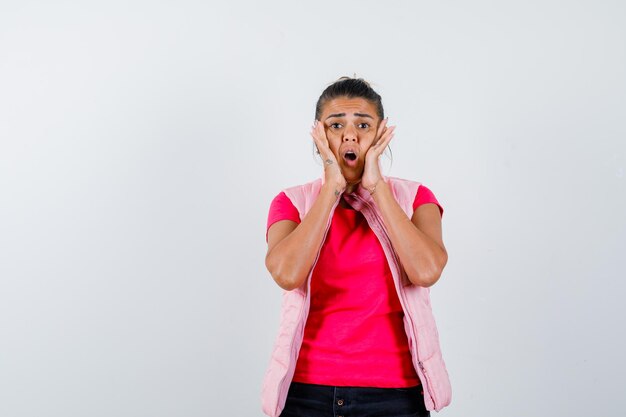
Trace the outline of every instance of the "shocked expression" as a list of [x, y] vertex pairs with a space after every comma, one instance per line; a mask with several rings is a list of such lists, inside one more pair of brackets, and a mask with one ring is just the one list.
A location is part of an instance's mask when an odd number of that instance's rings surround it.
[[320, 119], [323, 124], [330, 147], [338, 162], [345, 179], [349, 184], [361, 180], [365, 164], [365, 156], [370, 147], [375, 143], [377, 131], [380, 121], [374, 104], [363, 98], [350, 98], [342, 97], [330, 100], [324, 105]]

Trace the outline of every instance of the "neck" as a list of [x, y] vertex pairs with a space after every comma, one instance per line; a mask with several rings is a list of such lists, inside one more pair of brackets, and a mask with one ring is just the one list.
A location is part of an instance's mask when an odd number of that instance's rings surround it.
[[351, 194], [352, 193], [357, 189], [359, 185], [361, 180], [359, 179], [358, 181], [350, 183], [347, 184], [345, 191], [345, 193]]

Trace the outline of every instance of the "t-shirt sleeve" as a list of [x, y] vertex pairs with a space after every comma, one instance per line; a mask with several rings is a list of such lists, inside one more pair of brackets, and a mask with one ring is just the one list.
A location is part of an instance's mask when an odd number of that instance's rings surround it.
[[434, 195], [431, 190], [426, 187], [425, 185], [421, 184], [418, 188], [415, 199], [413, 205], [413, 211], [415, 211], [417, 207], [423, 204], [428, 203], [435, 203], [439, 207], [441, 218], [443, 214], [444, 209], [439, 203]]
[[300, 216], [296, 208], [284, 192], [281, 192], [272, 200], [269, 211], [266, 229], [266, 243], [267, 241], [267, 232], [271, 225], [280, 220], [291, 220], [297, 223], [301, 222]]

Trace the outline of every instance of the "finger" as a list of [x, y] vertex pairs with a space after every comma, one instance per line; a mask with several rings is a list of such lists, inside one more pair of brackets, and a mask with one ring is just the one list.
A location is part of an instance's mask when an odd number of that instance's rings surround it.
[[382, 145], [381, 143], [381, 151], [380, 149], [381, 155], [384, 151], [388, 146], [391, 141], [394, 137], [394, 136], [393, 132], [386, 140]]
[[392, 126], [388, 128], [387, 128], [383, 134], [384, 135], [380, 138], [383, 140], [387, 137], [394, 134], [396, 126]]
[[374, 145], [374, 146], [378, 147], [376, 148], [377, 150], [379, 146], [383, 144], [386, 139], [391, 135], [393, 135], [395, 130], [395, 126], [391, 126], [385, 130], [383, 134]]
[[326, 133], [324, 127], [324, 126], [322, 123], [318, 121], [316, 125], [316, 128], [319, 133], [319, 134], [322, 139], [327, 141]]
[[377, 131], [376, 138], [380, 138], [384, 132], [387, 128], [388, 118], [385, 118], [380, 124]]
[[312, 129], [312, 133], [314, 133], [319, 139], [323, 141], [326, 140], [325, 130], [324, 132], [323, 126], [320, 122], [316, 120], [313, 125]]
[[381, 153], [383, 152], [386, 147], [387, 147], [391, 140], [395, 135], [395, 126], [394, 126], [387, 130], [388, 131], [382, 139], [380, 145], [381, 150], [380, 148]]
[[311, 135], [316, 141], [320, 147], [327, 148], [329, 149], [329, 146], [328, 141], [323, 130], [320, 131], [320, 127], [316, 127], [311, 131]]
[[314, 130], [316, 129], [312, 129], [310, 133], [310, 135], [312, 138], [316, 146], [320, 152], [324, 149], [323, 148], [322, 142], [318, 136], [317, 132]]
[[324, 132], [320, 128], [320, 124], [317, 120], [312, 128], [312, 132], [321, 142], [325, 142], [326, 140]]
[[329, 160], [327, 159], [335, 160], [334, 156], [328, 145], [328, 141], [322, 140], [319, 136], [318, 131], [312, 131], [310, 134], [313, 139], [316, 146], [318, 150], [320, 155], [324, 161]]
[[317, 148], [320, 153], [325, 154], [325, 147], [323, 143], [319, 137], [318, 137], [316, 132], [312, 131], [310, 134]]
[[383, 136], [376, 145], [374, 145], [372, 150], [377, 158], [378, 157], [384, 152], [384, 151], [394, 136], [393, 130], [391, 127]]

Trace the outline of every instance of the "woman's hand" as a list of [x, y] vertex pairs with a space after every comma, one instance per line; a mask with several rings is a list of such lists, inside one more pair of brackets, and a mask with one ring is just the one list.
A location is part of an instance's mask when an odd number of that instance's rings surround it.
[[384, 119], [381, 123], [377, 132], [376, 139], [374, 143], [367, 152], [365, 158], [365, 166], [361, 181], [361, 186], [367, 189], [371, 193], [378, 182], [382, 178], [379, 158], [393, 137], [394, 134], [395, 126], [387, 127], [387, 119]]
[[330, 149], [328, 140], [323, 125], [320, 121], [316, 120], [312, 126], [311, 135], [324, 164], [325, 182], [335, 186], [336, 196], [345, 190], [347, 183], [342, 173], [335, 156]]

